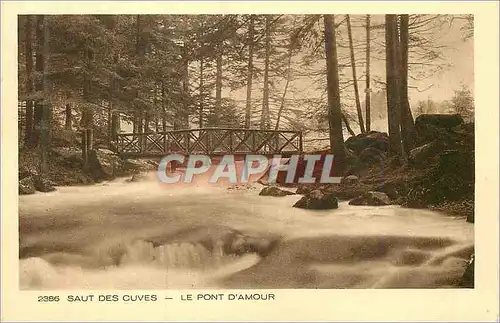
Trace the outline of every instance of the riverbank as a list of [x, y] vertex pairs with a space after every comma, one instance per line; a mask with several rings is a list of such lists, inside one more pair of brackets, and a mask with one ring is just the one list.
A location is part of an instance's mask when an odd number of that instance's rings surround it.
[[392, 204], [400, 205], [407, 208], [426, 209], [438, 211], [451, 216], [460, 216], [466, 218], [468, 222], [474, 222], [474, 182], [462, 178], [463, 174], [455, 174], [443, 173], [439, 168], [439, 161], [429, 165], [429, 169], [416, 169], [408, 164], [398, 165], [389, 159], [378, 164], [359, 169], [349, 172], [349, 179], [340, 184], [321, 185], [319, 188], [333, 192], [339, 199], [352, 199], [365, 194], [370, 191], [384, 192], [390, 199]]
[[352, 199], [371, 191], [386, 193], [392, 203], [408, 208], [427, 209], [443, 212], [448, 215], [465, 217], [468, 222], [474, 223], [474, 180], [475, 176], [474, 145], [474, 123], [465, 123], [459, 115], [420, 115], [415, 122], [416, 134], [413, 148], [406, 153], [406, 158], [393, 157], [389, 152], [389, 139], [386, 133], [373, 131], [348, 138], [345, 143], [347, 155], [346, 168], [342, 184], [316, 184], [299, 186], [299, 191], [306, 192], [317, 188], [333, 193], [338, 199]]
[[91, 152], [89, 157], [89, 167], [87, 171], [83, 171], [83, 160], [81, 150], [73, 147], [55, 147], [48, 151], [47, 166], [47, 171], [41, 176], [39, 169], [40, 153], [35, 149], [19, 151], [19, 195], [26, 195], [33, 194], [37, 191], [42, 192], [50, 192], [55, 190], [57, 186], [82, 186], [91, 185], [118, 178], [128, 178], [134, 181], [139, 178], [142, 173], [156, 170], [159, 164], [152, 160], [136, 160], [132, 159], [122, 160], [111, 151], [104, 148], [99, 148]]

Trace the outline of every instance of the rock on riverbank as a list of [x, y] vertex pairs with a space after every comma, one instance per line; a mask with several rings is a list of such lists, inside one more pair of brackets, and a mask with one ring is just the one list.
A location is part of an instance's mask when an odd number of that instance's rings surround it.
[[474, 222], [474, 123], [464, 123], [460, 115], [421, 115], [415, 119], [416, 136], [414, 148], [408, 152], [408, 161], [404, 162], [390, 156], [388, 149], [388, 137], [386, 133], [373, 131], [348, 138], [345, 142], [347, 150], [347, 169], [341, 184], [318, 184], [298, 185], [297, 194], [306, 194], [316, 189], [326, 192], [330, 192], [340, 199], [350, 200], [374, 191], [385, 193], [392, 203], [412, 208], [425, 208], [442, 211], [449, 214], [464, 216], [470, 222]]
[[[41, 177], [39, 170], [40, 157], [38, 149], [19, 151], [19, 194], [24, 195], [33, 194], [37, 191], [44, 192], [54, 191], [56, 186], [88, 185], [105, 180], [110, 180], [119, 177], [133, 176], [135, 174], [156, 170], [158, 166], [158, 162], [151, 160], [137, 160], [129, 159], [123, 160], [111, 151], [104, 148], [98, 148], [89, 152], [89, 167], [88, 171], [83, 171], [83, 162], [82, 153], [79, 148], [71, 147], [55, 147], [48, 152], [47, 170]], [[138, 179], [138, 175], [136, 175], [134, 180]]]

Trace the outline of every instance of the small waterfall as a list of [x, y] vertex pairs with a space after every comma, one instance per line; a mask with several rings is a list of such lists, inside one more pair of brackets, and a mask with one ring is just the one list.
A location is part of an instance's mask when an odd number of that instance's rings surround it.
[[179, 288], [183, 289], [209, 287], [215, 288], [213, 280], [249, 267], [255, 264], [259, 259], [258, 255], [250, 254], [239, 256], [224, 254], [222, 242], [215, 243], [213, 252], [209, 250], [200, 243], [182, 242], [155, 246], [150, 242], [142, 240], [136, 240], [132, 242], [101, 245], [93, 255], [84, 256], [92, 266], [83, 268], [74, 263], [74, 255], [66, 253], [60, 253], [48, 255], [42, 258], [29, 258], [20, 260], [20, 289], [57, 289], [88, 288], [92, 286], [123, 289], [158, 288]]
[[228, 255], [224, 253], [222, 241], [217, 241], [214, 245], [213, 251], [209, 250], [200, 243], [194, 243], [186, 242], [167, 244], [154, 247], [152, 243], [142, 240], [137, 240], [125, 246], [126, 248], [119, 262], [120, 266], [125, 266], [133, 264], [146, 264], [168, 269], [180, 269], [205, 270], [216, 269], [237, 260], [239, 257], [235, 255]]
[[182, 243], [178, 244], [172, 244], [164, 245], [154, 248], [153, 253], [155, 254], [153, 262], [155, 265], [167, 268], [179, 268], [200, 269], [204, 269], [209, 261], [211, 256], [210, 252], [200, 244]]

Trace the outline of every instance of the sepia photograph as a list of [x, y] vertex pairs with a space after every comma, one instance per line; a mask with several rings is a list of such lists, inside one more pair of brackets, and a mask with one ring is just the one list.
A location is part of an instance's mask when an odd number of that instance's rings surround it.
[[269, 300], [275, 296], [264, 289], [475, 289], [475, 131], [474, 14], [145, 14], [25, 14], [17, 16], [17, 78], [19, 289], [23, 291], [92, 290], [249, 290], [242, 297], [247, 300]]

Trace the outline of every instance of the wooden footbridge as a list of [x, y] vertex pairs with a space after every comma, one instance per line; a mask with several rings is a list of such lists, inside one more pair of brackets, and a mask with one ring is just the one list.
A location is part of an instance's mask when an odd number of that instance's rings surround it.
[[195, 129], [177, 130], [153, 133], [122, 133], [116, 135], [116, 153], [124, 158], [159, 157], [174, 153], [186, 155], [193, 154], [202, 154], [210, 156], [216, 156], [228, 154], [243, 155], [251, 154], [266, 155], [279, 154], [283, 156], [302, 153], [302, 133], [298, 131], [221, 128], [201, 128]]

